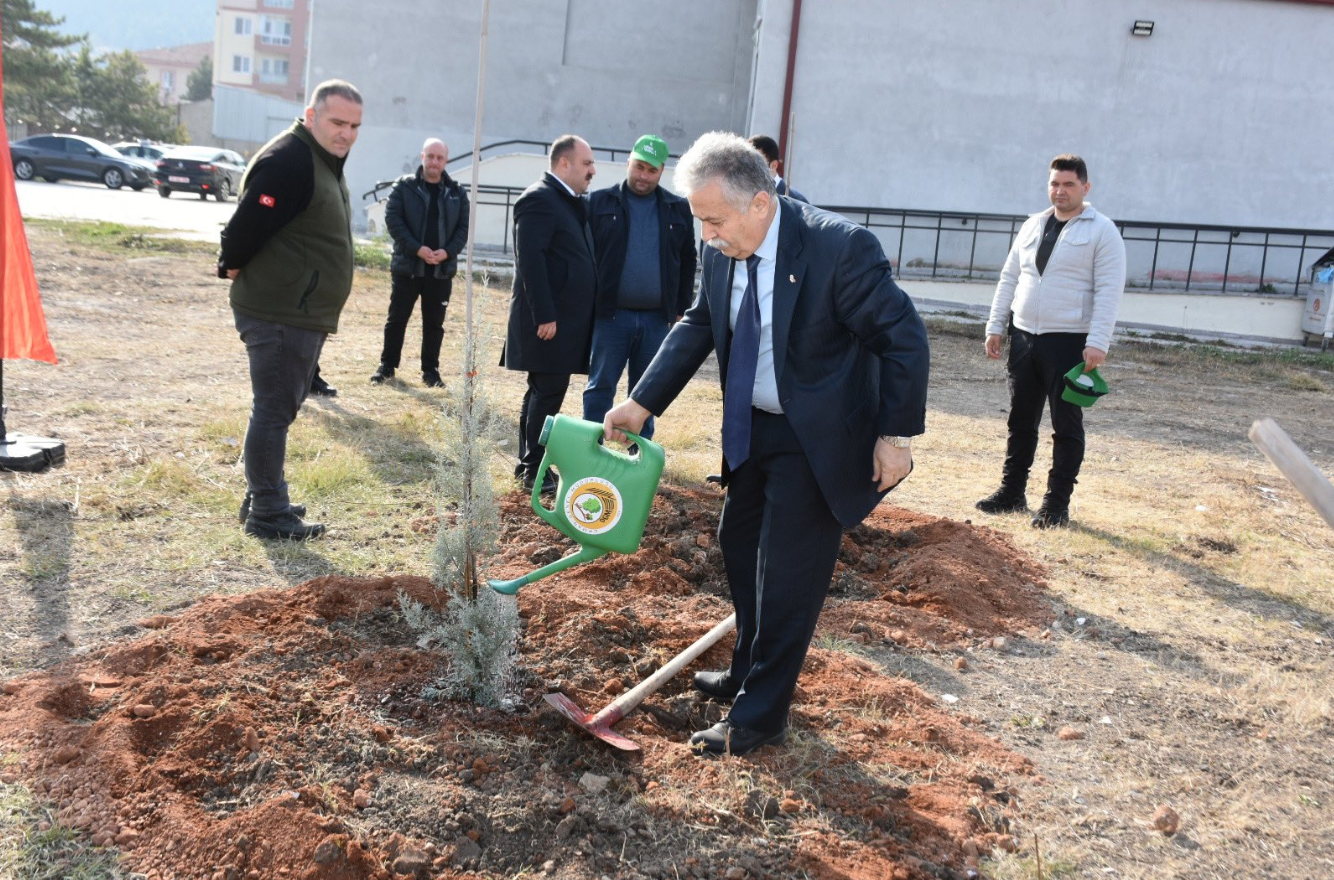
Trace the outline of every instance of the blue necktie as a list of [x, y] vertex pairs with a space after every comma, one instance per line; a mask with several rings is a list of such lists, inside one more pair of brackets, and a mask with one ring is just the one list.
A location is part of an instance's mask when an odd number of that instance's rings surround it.
[[751, 412], [760, 341], [760, 312], [758, 302], [757, 268], [760, 258], [755, 254], [746, 259], [747, 281], [734, 328], [729, 351], [727, 379], [725, 384], [722, 435], [724, 456], [731, 470], [736, 471], [749, 456], [751, 433]]

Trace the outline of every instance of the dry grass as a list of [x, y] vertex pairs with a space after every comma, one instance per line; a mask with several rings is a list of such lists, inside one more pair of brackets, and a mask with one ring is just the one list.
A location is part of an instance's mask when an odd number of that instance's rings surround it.
[[[1334, 873], [1334, 785], [1328, 757], [1334, 744], [1331, 642], [1334, 638], [1334, 535], [1245, 439], [1252, 419], [1274, 416], [1328, 474], [1334, 462], [1328, 414], [1334, 382], [1331, 356], [1138, 343], [1116, 347], [1106, 372], [1115, 392], [1088, 414], [1089, 451], [1069, 531], [1037, 532], [1020, 516], [982, 517], [970, 505], [995, 487], [1004, 443], [1004, 370], [982, 357], [979, 328], [933, 323], [933, 379], [929, 432], [915, 444], [917, 470], [892, 499], [904, 507], [996, 528], [1046, 568], [1054, 604], [1051, 637], [1016, 634], [1017, 650], [977, 656], [962, 683], [957, 707], [1036, 762], [1044, 782], [1019, 780], [1021, 852], [986, 866], [996, 880], [1039, 877], [1031, 837], [1040, 838], [1044, 877], [1322, 877]], [[424, 574], [429, 571], [440, 392], [421, 387], [415, 371], [418, 324], [411, 324], [400, 380], [372, 387], [389, 287], [382, 271], [360, 272], [340, 332], [327, 345], [322, 367], [340, 397], [308, 403], [292, 432], [288, 472], [296, 496], [332, 527], [326, 540], [291, 546], [247, 540], [234, 519], [243, 484], [238, 458], [249, 405], [245, 361], [227, 312], [225, 285], [210, 277], [210, 255], [202, 250], [145, 252], [130, 234], [50, 224], [30, 230], [59, 367], [20, 362], [5, 364], [11, 429], [60, 435], [69, 445], [70, 465], [51, 474], [0, 476], [0, 582], [7, 611], [0, 677], [50, 663], [145, 616], [217, 592], [235, 593], [325, 574]], [[700, 380], [660, 419], [657, 437], [669, 450], [668, 479], [694, 484], [717, 468], [717, 384]], [[524, 378], [495, 368], [509, 293], [495, 287], [479, 291], [485, 386], [512, 439]], [[724, 807], [749, 788], [798, 789], [802, 780], [749, 777], [739, 771], [719, 797]], [[460, 281], [449, 313], [443, 364], [459, 364], [464, 291]], [[912, 677], [948, 667], [954, 655], [873, 658]], [[1171, 803], [1183, 817], [1182, 833], [1166, 839], [1142, 825], [1158, 803]], [[0, 838], [32, 825], [31, 808], [8, 810]], [[1058, 742], [1054, 732], [1067, 723], [1087, 731], [1082, 742]], [[795, 737], [790, 747], [818, 764], [818, 744]], [[579, 413], [582, 383], [576, 379], [564, 411]]]

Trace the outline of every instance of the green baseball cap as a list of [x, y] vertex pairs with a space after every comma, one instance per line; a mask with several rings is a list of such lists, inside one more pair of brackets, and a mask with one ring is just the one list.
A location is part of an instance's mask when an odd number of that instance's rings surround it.
[[647, 134], [640, 137], [636, 142], [631, 152], [631, 157], [644, 162], [656, 168], [661, 168], [668, 157], [668, 149], [666, 143], [659, 136]]

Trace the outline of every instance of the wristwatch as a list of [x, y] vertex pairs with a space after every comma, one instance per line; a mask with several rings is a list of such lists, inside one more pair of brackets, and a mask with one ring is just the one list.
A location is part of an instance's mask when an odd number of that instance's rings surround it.
[[907, 437], [886, 435], [881, 435], [879, 439], [884, 440], [892, 446], [899, 448], [911, 448], [911, 438]]

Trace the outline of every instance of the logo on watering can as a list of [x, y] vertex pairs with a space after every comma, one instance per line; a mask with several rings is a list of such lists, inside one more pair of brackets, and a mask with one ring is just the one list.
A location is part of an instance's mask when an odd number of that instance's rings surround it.
[[565, 511], [568, 521], [579, 531], [592, 535], [602, 534], [614, 528], [621, 519], [623, 506], [620, 492], [614, 485], [602, 478], [588, 477], [575, 482], [565, 497]]

